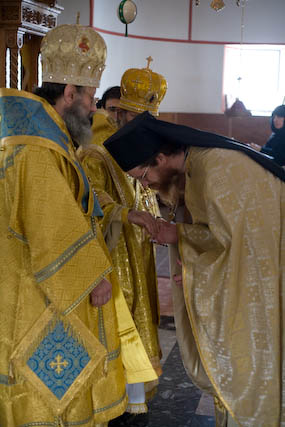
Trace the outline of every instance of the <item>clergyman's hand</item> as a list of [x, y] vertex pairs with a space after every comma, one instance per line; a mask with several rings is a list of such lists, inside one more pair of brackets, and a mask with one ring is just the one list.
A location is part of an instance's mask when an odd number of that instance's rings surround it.
[[173, 274], [173, 279], [176, 285], [176, 286], [181, 287], [182, 287], [183, 283], [182, 278], [182, 274], [176, 275], [178, 274], [174, 275]]
[[157, 224], [159, 225], [159, 230], [155, 237], [156, 242], [160, 244], [173, 244], [177, 243], [178, 239], [177, 229], [176, 224], [170, 223], [166, 221], [162, 220], [157, 220]]
[[129, 222], [145, 228], [146, 230], [152, 237], [156, 235], [159, 229], [158, 223], [157, 222], [155, 218], [148, 212], [136, 210], [130, 210], [128, 214], [128, 220]]
[[91, 291], [90, 295], [91, 303], [94, 307], [98, 307], [102, 306], [108, 302], [111, 298], [112, 294], [112, 286], [110, 282], [105, 279], [102, 279], [100, 283]]
[[[177, 286], [181, 287], [183, 286], [182, 273], [181, 274], [177, 274], [173, 275], [173, 279], [176, 285]], [[179, 266], [181, 267], [182, 265], [181, 261], [179, 260], [181, 259], [177, 259], [176, 261]]]
[[260, 145], [253, 143], [251, 143], [249, 144], [251, 148], [255, 149], [256, 151], [260, 151], [262, 147]]

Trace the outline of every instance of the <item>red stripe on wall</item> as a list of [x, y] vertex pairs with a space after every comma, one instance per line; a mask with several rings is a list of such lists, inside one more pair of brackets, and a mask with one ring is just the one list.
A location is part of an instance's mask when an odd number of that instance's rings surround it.
[[89, 0], [90, 8], [90, 12], [89, 23], [90, 27], [93, 27], [93, 23], [94, 11], [94, 0]]

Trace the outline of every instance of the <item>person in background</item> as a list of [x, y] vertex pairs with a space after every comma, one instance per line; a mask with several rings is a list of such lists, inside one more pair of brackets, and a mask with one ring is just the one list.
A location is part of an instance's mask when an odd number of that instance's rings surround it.
[[[148, 236], [149, 229], [155, 227], [154, 217], [159, 215], [155, 193], [149, 190], [145, 191], [139, 182], [126, 175], [108, 153], [103, 146], [92, 146], [80, 152], [84, 168], [92, 183], [104, 212], [104, 216], [100, 222], [105, 239], [111, 255], [116, 272], [131, 314], [152, 365], [158, 375], [161, 374], [160, 358], [161, 354], [158, 338], [159, 308], [154, 247]], [[157, 116], [160, 103], [166, 93], [167, 85], [165, 78], [151, 70], [149, 67], [141, 69], [129, 69], [123, 75], [121, 81], [121, 96], [119, 105], [126, 113], [130, 112], [133, 116], [127, 117], [130, 119], [143, 111], [148, 111]], [[157, 381], [138, 381], [127, 385], [129, 403], [125, 414], [110, 423], [110, 426], [141, 425], [147, 425], [147, 406], [146, 402], [155, 392]]]
[[250, 144], [251, 147], [262, 153], [267, 154], [271, 156], [275, 162], [281, 166], [285, 166], [285, 113], [285, 105], [281, 105], [276, 107], [272, 113], [271, 120], [271, 125], [272, 133], [266, 144], [262, 147], [257, 144]]
[[[1, 275], [0, 300], [1, 319], [0, 352], [0, 425], [10, 427], [40, 425], [60, 426], [81, 425], [88, 427], [107, 426], [108, 421], [124, 412], [127, 405], [124, 371], [121, 358], [119, 333], [130, 338], [128, 320], [124, 327], [117, 322], [114, 300], [121, 290], [112, 279], [112, 264], [98, 222], [103, 213], [75, 153], [76, 146], [88, 143], [91, 137], [90, 116], [96, 109], [94, 96], [105, 65], [106, 46], [102, 37], [91, 28], [78, 25], [63, 25], [50, 30], [42, 40], [43, 86], [34, 90], [37, 95], [13, 89], [0, 89], [1, 134], [0, 163], [0, 195], [1, 199], [0, 232]], [[61, 47], [70, 46], [68, 50]]]
[[175, 318], [178, 340], [184, 364], [194, 383], [214, 397], [216, 412], [216, 425], [220, 427], [245, 426], [282, 426], [285, 419], [284, 367], [285, 359], [284, 337], [285, 255], [285, 170], [264, 155], [243, 144], [222, 136], [179, 125], [157, 120], [146, 111], [135, 118], [107, 140], [104, 146], [122, 169], [144, 185], [159, 191], [167, 189], [175, 176], [184, 188], [185, 204], [192, 218], [192, 224], [170, 222], [159, 219], [159, 232], [151, 237], [159, 243], [177, 244], [182, 265], [182, 289], [184, 298], [174, 298], [174, 304], [181, 304], [173, 312], [181, 314]]
[[118, 120], [120, 96], [120, 86], [113, 86], [105, 91], [102, 97], [98, 102], [100, 102], [99, 107], [97, 104], [97, 111], [93, 114], [92, 123], [92, 127], [93, 137], [91, 141], [91, 144], [102, 145], [105, 140], [115, 132], [118, 130], [119, 126]]
[[106, 90], [103, 95], [101, 100], [102, 102], [102, 108], [104, 108], [112, 118], [115, 122], [118, 122], [118, 114], [120, 110], [119, 103], [120, 105], [120, 97], [121, 95], [120, 86], [113, 86]]

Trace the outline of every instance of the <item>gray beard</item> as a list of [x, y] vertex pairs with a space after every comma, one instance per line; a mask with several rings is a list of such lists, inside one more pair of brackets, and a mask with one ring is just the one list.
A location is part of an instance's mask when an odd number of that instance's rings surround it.
[[92, 133], [90, 120], [88, 116], [84, 115], [80, 102], [76, 102], [72, 107], [66, 108], [62, 116], [68, 130], [73, 141], [79, 146], [85, 147], [89, 145], [92, 137]]

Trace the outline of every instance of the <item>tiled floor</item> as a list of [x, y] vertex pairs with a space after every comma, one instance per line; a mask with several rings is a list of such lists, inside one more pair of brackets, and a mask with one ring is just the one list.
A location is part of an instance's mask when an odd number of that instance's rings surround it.
[[161, 376], [157, 395], [150, 404], [150, 412], [149, 427], [171, 426], [180, 427], [214, 427], [215, 423], [214, 406], [212, 397], [202, 392], [197, 388], [193, 384], [185, 372], [180, 356], [179, 349], [176, 341], [171, 290], [168, 265], [168, 249], [159, 245], [157, 248], [157, 262], [158, 284], [161, 318], [161, 322], [159, 330], [159, 334], [163, 357], [162, 359], [163, 369], [163, 375]]

